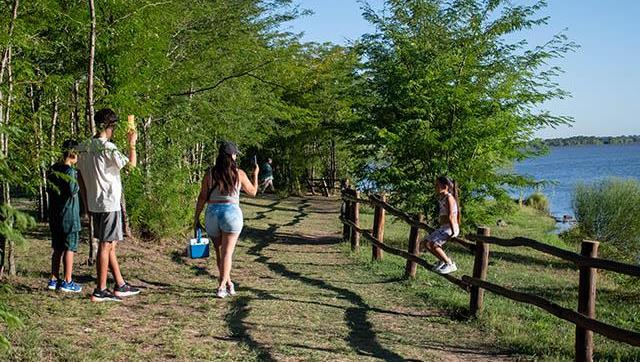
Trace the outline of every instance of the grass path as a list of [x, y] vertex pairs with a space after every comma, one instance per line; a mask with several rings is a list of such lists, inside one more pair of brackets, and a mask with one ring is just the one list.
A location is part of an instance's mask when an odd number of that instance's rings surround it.
[[[489, 361], [514, 360], [518, 358], [497, 349], [493, 338], [479, 331], [476, 324], [459, 320], [446, 312], [429, 307], [424, 299], [409, 297], [401, 291], [406, 282], [386, 277], [371, 267], [348, 256], [336, 233], [340, 228], [337, 219], [339, 203], [321, 198], [295, 198], [280, 200], [264, 198], [244, 202], [245, 226], [236, 254], [233, 277], [237, 284], [238, 296], [224, 300], [214, 299], [215, 281], [213, 260], [190, 260], [184, 256], [182, 239], [154, 243], [133, 241], [122, 244], [119, 254], [124, 275], [132, 284], [143, 287], [143, 293], [120, 304], [91, 304], [88, 299], [89, 290], [94, 286], [93, 271], [86, 266], [76, 267], [76, 276], [86, 286], [82, 295], [63, 295], [46, 291], [44, 287], [49, 263], [49, 242], [44, 225], [32, 234], [30, 242], [20, 251], [19, 276], [11, 281], [13, 292], [8, 303], [12, 310], [18, 311], [26, 327], [8, 332], [14, 347], [6, 357], [11, 360], [228, 360], [295, 361], [299, 360], [336, 361], [389, 360]], [[84, 244], [79, 253], [83, 257], [87, 251]]]

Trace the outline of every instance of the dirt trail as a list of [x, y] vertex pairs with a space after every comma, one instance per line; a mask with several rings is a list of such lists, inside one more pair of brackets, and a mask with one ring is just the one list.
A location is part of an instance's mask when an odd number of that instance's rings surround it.
[[[494, 340], [469, 323], [457, 321], [443, 311], [425, 310], [403, 296], [401, 280], [378, 277], [365, 265], [359, 264], [345, 253], [336, 233], [338, 203], [321, 198], [293, 198], [285, 200], [257, 199], [244, 202], [245, 226], [236, 254], [234, 272], [238, 295], [224, 300], [214, 299], [215, 280], [213, 260], [189, 260], [184, 255], [181, 240], [152, 244], [136, 241], [123, 244], [119, 252], [124, 273], [131, 283], [143, 287], [143, 293], [120, 304], [91, 304], [87, 300], [94, 272], [84, 265], [76, 269], [77, 278], [85, 284], [86, 294], [70, 296], [47, 292], [43, 285], [48, 267], [48, 244], [45, 227], [41, 226], [21, 253], [20, 276], [11, 281], [15, 293], [8, 304], [22, 312], [27, 327], [9, 335], [15, 346], [8, 359], [21, 360], [79, 360], [83, 359], [140, 360], [251, 360], [274, 361], [317, 360], [345, 361], [366, 360], [485, 361], [516, 360], [491, 346]], [[81, 248], [80, 253], [86, 255], [86, 248]]]

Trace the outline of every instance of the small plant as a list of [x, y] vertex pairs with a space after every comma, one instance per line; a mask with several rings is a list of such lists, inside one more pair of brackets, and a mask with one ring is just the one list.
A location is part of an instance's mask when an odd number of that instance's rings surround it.
[[640, 182], [634, 179], [622, 179], [612, 178], [590, 184], [578, 184], [575, 189], [573, 200], [573, 207], [581, 231], [585, 236], [602, 242], [605, 250], [613, 249], [617, 256], [632, 262], [636, 262], [636, 258], [640, 252], [640, 197]]
[[[0, 300], [0, 325], [4, 324], [8, 328], [17, 328], [23, 326], [22, 321], [16, 316], [10, 312], [4, 304]], [[11, 346], [10, 342], [6, 336], [0, 333], [0, 352], [6, 352]], [[8, 285], [4, 285], [0, 286], [0, 296], [5, 297], [11, 292]]]
[[525, 205], [548, 215], [550, 211], [550, 204], [548, 199], [542, 192], [536, 192], [531, 195], [525, 200]]

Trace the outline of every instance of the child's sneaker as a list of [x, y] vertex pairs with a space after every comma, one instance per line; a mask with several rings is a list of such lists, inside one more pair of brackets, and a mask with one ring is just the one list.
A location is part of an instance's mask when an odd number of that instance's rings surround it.
[[126, 297], [136, 295], [140, 293], [140, 290], [129, 285], [129, 284], [125, 282], [126, 283], [121, 286], [114, 286], [114, 292], [115, 296], [120, 297]]
[[225, 298], [230, 295], [229, 294], [226, 288], [219, 288], [216, 293], [216, 296], [219, 298]]
[[455, 263], [453, 262], [445, 264], [440, 270], [439, 268], [438, 272], [441, 274], [449, 274], [454, 272], [457, 271], [457, 267]]
[[59, 280], [50, 279], [48, 282], [47, 288], [50, 290], [57, 290], [59, 287]]
[[443, 268], [446, 264], [445, 262], [441, 261], [433, 267], [432, 270], [436, 272], [440, 272], [438, 271]]
[[78, 293], [82, 291], [82, 287], [78, 284], [73, 281], [67, 282], [63, 280], [60, 285], [60, 290], [64, 292]]
[[235, 288], [233, 283], [231, 282], [227, 287], [227, 291], [228, 295], [235, 296], [236, 294]]
[[116, 296], [106, 289], [102, 290], [98, 290], [97, 287], [92, 294], [91, 297], [91, 301], [94, 302], [100, 302], [109, 301], [118, 302], [122, 302], [122, 299]]

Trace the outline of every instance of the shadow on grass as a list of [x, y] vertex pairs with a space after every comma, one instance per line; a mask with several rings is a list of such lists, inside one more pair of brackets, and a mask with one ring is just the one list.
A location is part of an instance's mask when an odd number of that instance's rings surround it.
[[298, 224], [305, 218], [309, 215], [308, 211], [306, 211], [306, 209], [312, 206], [307, 200], [301, 198], [300, 203], [300, 204], [297, 209], [297, 213], [290, 222], [282, 225], [284, 227], [289, 227], [294, 226]]
[[257, 354], [257, 360], [262, 361], [275, 361], [269, 350], [252, 338], [248, 332], [248, 330], [244, 323], [244, 321], [249, 314], [250, 309], [249, 304], [251, 298], [247, 296], [241, 296], [236, 298], [232, 301], [230, 310], [225, 317], [225, 320], [234, 338], [235, 338], [241, 341]]
[[277, 207], [280, 203], [280, 201], [274, 201], [271, 203], [267, 205], [262, 205], [260, 204], [244, 201], [243, 200], [242, 205], [247, 205], [266, 209], [268, 210], [263, 211], [258, 211], [254, 217], [250, 218], [246, 218], [243, 220], [260, 220], [266, 218], [266, 214], [273, 212], [277, 210], [296, 211], [294, 210], [289, 210]]
[[[389, 361], [405, 361], [403, 357], [381, 345], [377, 339], [373, 326], [368, 319], [367, 313], [373, 309], [367, 305], [361, 296], [350, 290], [334, 286], [325, 281], [304, 276], [299, 273], [289, 270], [285, 265], [271, 261], [269, 257], [263, 255], [263, 250], [272, 243], [278, 242], [287, 245], [287, 239], [279, 242], [277, 234], [278, 226], [272, 223], [267, 230], [260, 230], [248, 228], [247, 234], [257, 236], [255, 245], [249, 249], [248, 254], [256, 257], [256, 261], [265, 265], [272, 271], [288, 279], [295, 280], [314, 287], [336, 293], [342, 298], [348, 301], [355, 306], [346, 308], [344, 315], [345, 322], [350, 331], [347, 340], [352, 349], [361, 355], [371, 356]], [[289, 226], [297, 224], [307, 215], [304, 211], [304, 204], [299, 209], [299, 214], [289, 223], [284, 225]], [[317, 243], [305, 241], [303, 245]]]

